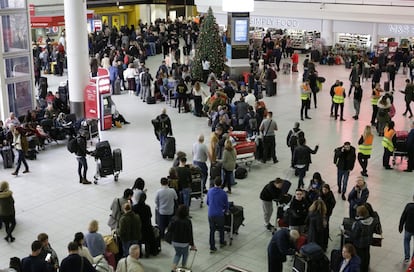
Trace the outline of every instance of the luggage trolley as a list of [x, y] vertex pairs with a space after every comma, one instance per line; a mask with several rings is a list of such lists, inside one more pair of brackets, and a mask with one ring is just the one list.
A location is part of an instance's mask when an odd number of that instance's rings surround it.
[[122, 170], [122, 156], [121, 149], [114, 149], [112, 152], [110, 145], [108, 141], [101, 141], [96, 144], [96, 148], [91, 155], [95, 157], [96, 165], [96, 173], [94, 176], [94, 183], [97, 184], [98, 179], [101, 177], [105, 177], [109, 175], [114, 175], [114, 181], [117, 182], [119, 177], [119, 175]]
[[199, 199], [201, 200], [200, 204], [200, 208], [204, 207], [203, 206], [203, 196], [204, 198], [203, 191], [203, 187], [201, 175], [201, 170], [199, 167], [195, 166], [190, 166], [191, 173], [192, 179], [191, 190], [190, 197], [193, 198]]
[[243, 224], [244, 218], [244, 213], [243, 208], [244, 207], [235, 205], [231, 202], [229, 204], [229, 212], [225, 214], [225, 218], [224, 231], [229, 233], [229, 244], [231, 247], [233, 239], [233, 234], [234, 234], [238, 235], [238, 231], [240, 226], [245, 225]]
[[401, 162], [403, 159], [403, 157], [407, 157], [408, 156], [408, 152], [406, 142], [408, 135], [408, 131], [396, 131], [396, 145], [394, 149], [393, 154], [392, 164], [395, 166], [397, 157], [401, 157]]

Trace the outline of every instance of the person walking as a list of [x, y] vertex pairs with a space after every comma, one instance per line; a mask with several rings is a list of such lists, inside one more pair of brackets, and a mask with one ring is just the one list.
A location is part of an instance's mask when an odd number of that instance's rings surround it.
[[414, 122], [411, 122], [411, 128], [408, 134], [407, 141], [406, 139], [407, 153], [408, 157], [407, 168], [403, 171], [406, 172], [412, 172], [414, 169]]
[[208, 191], [207, 196], [206, 202], [208, 206], [208, 216], [209, 226], [210, 232], [209, 237], [210, 253], [213, 253], [217, 251], [215, 244], [215, 230], [219, 231], [220, 243], [221, 247], [228, 245], [224, 239], [224, 233], [225, 213], [229, 211], [228, 197], [221, 187], [222, 182], [220, 177], [216, 177], [214, 181], [214, 187]]
[[294, 255], [296, 250], [296, 242], [300, 235], [297, 230], [290, 230], [286, 228], [281, 228], [274, 233], [270, 242], [267, 248], [268, 260], [268, 272], [283, 272], [283, 263], [286, 262], [286, 255]]
[[172, 136], [173, 135], [172, 131], [172, 127], [171, 120], [167, 114], [166, 112], [167, 112], [166, 108], [163, 108], [160, 115], [157, 116], [155, 120], [157, 120], [158, 125], [156, 131], [161, 147], [162, 148], [168, 135]]
[[309, 164], [311, 164], [312, 163], [311, 158], [311, 154], [316, 154], [319, 148], [319, 144], [318, 146], [317, 144], [313, 150], [308, 146], [306, 144], [306, 139], [304, 138], [299, 138], [298, 143], [299, 144], [295, 149], [293, 155], [293, 164], [295, 168], [295, 175], [299, 176], [298, 187], [296, 188], [303, 188], [304, 186], [303, 178], [305, 177], [306, 173], [309, 169]]
[[399, 223], [399, 227], [398, 229], [401, 234], [404, 229], [404, 261], [405, 263], [409, 263], [414, 256], [414, 251], [412, 256], [410, 253], [410, 247], [411, 239], [414, 235], [414, 196], [413, 194], [412, 201], [412, 202], [406, 204], [406, 205], [401, 215]]
[[156, 217], [157, 217], [156, 221], [158, 224], [160, 231], [160, 238], [163, 239], [164, 237], [165, 230], [169, 224], [170, 221], [174, 214], [174, 209], [175, 203], [178, 199], [176, 191], [172, 188], [168, 187], [169, 183], [167, 178], [163, 177], [160, 182], [161, 184], [161, 188], [157, 190], [155, 199], [156, 211]]
[[408, 111], [410, 114], [409, 118], [413, 118], [413, 114], [410, 105], [414, 98], [414, 84], [409, 81], [411, 80], [407, 79], [406, 80], [406, 86], [404, 91], [399, 91], [404, 94], [404, 98], [406, 105], [406, 109], [404, 113], [403, 112], [403, 116], [406, 116]]
[[334, 94], [333, 99], [335, 111], [335, 120], [337, 120], [338, 116], [338, 108], [340, 108], [340, 121], [346, 121], [343, 117], [344, 103], [344, 99], [346, 96], [345, 90], [343, 86], [343, 82], [341, 81], [338, 86], [334, 88]]
[[124, 213], [121, 217], [119, 221], [119, 228], [118, 232], [120, 239], [122, 243], [124, 257], [128, 256], [128, 251], [131, 245], [138, 244], [141, 239], [141, 228], [142, 224], [139, 215], [133, 212], [130, 203], [125, 203], [123, 207]]
[[200, 134], [197, 142], [193, 144], [192, 152], [193, 156], [193, 164], [201, 169], [201, 176], [203, 192], [207, 194], [206, 183], [208, 175], [208, 171], [207, 160], [210, 159], [207, 145], [204, 142], [204, 135]]
[[304, 133], [300, 128], [300, 123], [295, 121], [294, 126], [289, 132], [286, 139], [287, 146], [290, 147], [291, 151], [291, 167], [294, 168], [293, 159], [293, 154], [295, 149], [298, 145], [298, 142], [299, 138], [305, 138]]
[[303, 114], [304, 113], [305, 113], [305, 117], [306, 119], [310, 119], [312, 118], [308, 116], [308, 109], [310, 106], [311, 101], [310, 100], [310, 96], [312, 91], [309, 85], [309, 80], [307, 80], [302, 84], [301, 85], [301, 97], [300, 95], [301, 101], [301, 110], [300, 112], [301, 120], [304, 121]]
[[348, 94], [348, 96], [350, 96], [353, 88], [356, 87], [356, 83], [359, 83], [360, 81], [359, 75], [358, 72], [358, 66], [355, 64], [354, 63], [350, 73], [349, 78], [350, 82], [350, 86]]
[[87, 163], [86, 155], [90, 153], [87, 149], [87, 138], [86, 138], [89, 132], [86, 130], [81, 130], [79, 134], [76, 138], [76, 143], [77, 147], [75, 153], [76, 158], [78, 162], [78, 169], [79, 183], [87, 185], [92, 183], [87, 179], [88, 164]]
[[281, 189], [282, 189], [284, 181], [280, 178], [276, 178], [276, 179], [271, 181], [263, 187], [263, 188], [260, 194], [260, 198], [262, 201], [262, 205], [264, 216], [265, 226], [267, 230], [272, 231], [276, 228], [270, 223], [270, 221], [273, 211], [273, 201], [278, 200], [280, 199], [283, 193]]
[[225, 142], [222, 164], [222, 190], [227, 185], [228, 190], [227, 193], [231, 195], [231, 186], [234, 182], [234, 171], [236, 167], [236, 162], [237, 156], [236, 151], [232, 144], [231, 140], [227, 139]]
[[354, 147], [348, 141], [343, 144], [343, 146], [339, 147], [334, 150], [334, 158], [333, 162], [337, 167], [337, 179], [338, 193], [341, 194], [342, 192], [342, 200], [346, 200], [345, 194], [347, 189], [347, 185], [350, 172], [353, 170], [356, 159], [356, 152]]
[[355, 111], [355, 115], [353, 117], [354, 120], [358, 120], [359, 119], [360, 107], [362, 99], [363, 94], [363, 90], [359, 82], [360, 81], [358, 81], [354, 83], [355, 90], [354, 91], [354, 98], [353, 102]]
[[267, 118], [263, 120], [259, 128], [259, 129], [263, 135], [263, 158], [262, 163], [266, 163], [267, 159], [273, 159], [273, 163], [278, 163], [277, 157], [276, 154], [276, 146], [275, 135], [274, 131], [277, 131], [278, 129], [277, 123], [272, 119], [273, 115], [273, 112], [269, 111], [267, 114]]
[[185, 205], [190, 208], [191, 196], [191, 192], [192, 176], [190, 168], [186, 165], [187, 160], [185, 156], [184, 157], [180, 157], [178, 167], [175, 168], [177, 174], [178, 182], [178, 191], [179, 195], [180, 203]]
[[383, 160], [383, 165], [384, 169], [389, 170], [394, 169], [390, 166], [389, 161], [391, 156], [392, 156], [396, 142], [396, 133], [394, 129], [395, 122], [391, 121], [385, 126], [382, 141], [382, 146], [384, 147]]
[[358, 161], [362, 169], [361, 174], [361, 175], [365, 177], [368, 177], [367, 170], [368, 163], [368, 159], [370, 158], [372, 151], [372, 146], [374, 137], [371, 131], [371, 126], [367, 125], [365, 128], [363, 133], [360, 138], [358, 142], [359, 146], [358, 147], [358, 156], [357, 154]]
[[11, 125], [11, 129], [13, 136], [13, 144], [18, 154], [18, 160], [17, 165], [15, 171], [11, 174], [17, 176], [22, 163], [24, 164], [25, 168], [26, 169], [22, 172], [24, 173], [28, 173], [29, 171], [29, 167], [26, 161], [25, 156], [28, 146], [27, 140], [25, 135], [25, 131], [23, 127], [15, 127]]
[[189, 217], [188, 207], [184, 205], [180, 205], [177, 209], [176, 214], [172, 219], [168, 227], [168, 230], [171, 234], [171, 243], [175, 250], [175, 255], [173, 259], [172, 271], [176, 271], [180, 258], [183, 267], [187, 267], [187, 263], [189, 252], [189, 247], [191, 251], [192, 250], [197, 250], [194, 244], [192, 223]]
[[16, 225], [15, 212], [13, 192], [9, 190], [9, 183], [6, 181], [2, 181], [0, 185], [0, 225], [2, 221], [4, 223], [7, 236], [4, 239], [8, 242], [14, 242], [16, 237], [13, 237], [12, 233]]

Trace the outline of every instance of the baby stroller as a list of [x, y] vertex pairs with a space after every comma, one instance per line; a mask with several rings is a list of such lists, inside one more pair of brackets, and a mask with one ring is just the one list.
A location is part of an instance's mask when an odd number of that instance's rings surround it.
[[122, 169], [122, 155], [120, 149], [114, 149], [112, 153], [110, 145], [108, 141], [101, 141], [96, 144], [96, 149], [92, 152], [92, 156], [94, 156], [97, 164], [96, 170], [96, 174], [94, 176], [94, 183], [97, 184], [99, 177], [105, 177], [109, 175], [114, 175], [114, 181], [117, 182], [119, 177], [120, 172]]

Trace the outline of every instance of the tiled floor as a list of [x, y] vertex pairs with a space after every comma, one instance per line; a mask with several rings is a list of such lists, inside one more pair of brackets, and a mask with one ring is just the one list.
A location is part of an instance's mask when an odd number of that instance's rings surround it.
[[[67, 255], [66, 247], [76, 231], [86, 231], [90, 220], [97, 219], [100, 223], [100, 232], [106, 234], [110, 231], [106, 224], [112, 199], [122, 195], [124, 188], [131, 187], [137, 176], [145, 179], [148, 190], [147, 204], [154, 208], [154, 195], [159, 186], [159, 179], [167, 174], [172, 162], [161, 158], [158, 143], [155, 139], [150, 121], [166, 104], [147, 105], [134, 96], [124, 94], [113, 98], [118, 108], [131, 124], [118, 129], [102, 132], [102, 139], [109, 140], [112, 146], [121, 148], [123, 153], [124, 170], [116, 184], [111, 176], [100, 180], [98, 185], [79, 185], [77, 177], [77, 163], [73, 155], [68, 152], [64, 141], [58, 145], [51, 143], [40, 153], [36, 161], [29, 161], [31, 173], [13, 177], [10, 169], [0, 171], [0, 180], [8, 180], [14, 193], [17, 215], [16, 242], [9, 244], [0, 238], [0, 267], [6, 267], [10, 256], [24, 257], [30, 253], [30, 244], [40, 232], [48, 232], [51, 243], [61, 260]], [[245, 207], [245, 224], [235, 238], [233, 244], [211, 255], [208, 249], [208, 232], [207, 207], [200, 208], [196, 199], [191, 208], [196, 245], [199, 249], [194, 264], [194, 271], [218, 271], [223, 265], [231, 263], [255, 272], [267, 271], [267, 245], [272, 235], [264, 228], [259, 192], [269, 180], [279, 177], [291, 180], [295, 185], [297, 180], [289, 166], [290, 150], [286, 145], [286, 136], [295, 121], [299, 121], [299, 86], [302, 74], [280, 74], [278, 76], [278, 96], [264, 99], [269, 109], [273, 111], [279, 128], [277, 135], [277, 146], [278, 164], [254, 163], [247, 179], [238, 181], [238, 185], [234, 187], [230, 200]], [[334, 148], [346, 141], [350, 141], [355, 147], [365, 125], [369, 124], [371, 112], [370, 99], [370, 82], [361, 84], [365, 92], [359, 121], [355, 121], [350, 117], [354, 114], [351, 98], [345, 98], [345, 122], [336, 122], [329, 117], [330, 98], [329, 93], [330, 85], [337, 79], [343, 80], [347, 89], [349, 85], [348, 76], [350, 71], [341, 66], [317, 66], [318, 73], [328, 79], [319, 95], [318, 109], [310, 109], [310, 116], [314, 119], [301, 122], [301, 127], [305, 132], [309, 146], [320, 144], [320, 151], [312, 157], [313, 162], [305, 182], [315, 171], [319, 171], [324, 179], [336, 191], [336, 168], [332, 161]], [[382, 170], [382, 152], [381, 139], [375, 136], [373, 154], [369, 162], [367, 183], [370, 190], [369, 200], [381, 216], [384, 232], [383, 248], [371, 248], [371, 272], [404, 271], [402, 237], [398, 232], [399, 217], [406, 202], [410, 201], [413, 193], [413, 174], [403, 172], [406, 162], [397, 165], [393, 171]], [[177, 143], [177, 150], [185, 151], [191, 159], [191, 146], [201, 132], [208, 136], [210, 132], [206, 118], [197, 118], [190, 114], [178, 114], [176, 109], [166, 107], [173, 123], [173, 130]], [[147, 271], [169, 271], [173, 253], [172, 246], [162, 243], [162, 252], [159, 256], [141, 260]], [[339, 226], [343, 217], [348, 215], [348, 204], [337, 196], [337, 205], [332, 216], [329, 249], [339, 247]], [[409, 129], [409, 119], [402, 116], [404, 105], [403, 94], [396, 92], [395, 99], [397, 113], [395, 119], [397, 130]], [[153, 73], [161, 61], [159, 55], [147, 61]], [[350, 177], [349, 189], [359, 174], [360, 167], [357, 163]], [[49, 76], [52, 91], [63, 78]], [[398, 73], [396, 89], [401, 90], [404, 85], [404, 76]], [[89, 180], [95, 170], [95, 161], [89, 156]], [[285, 265], [285, 271], [291, 271], [289, 260]]]

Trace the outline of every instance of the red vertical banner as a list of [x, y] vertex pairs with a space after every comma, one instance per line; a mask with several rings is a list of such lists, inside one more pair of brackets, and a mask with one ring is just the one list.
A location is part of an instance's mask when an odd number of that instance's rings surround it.
[[96, 84], [90, 83], [85, 87], [84, 91], [85, 111], [85, 117], [88, 118], [98, 118], [98, 103], [99, 95], [97, 92]]

